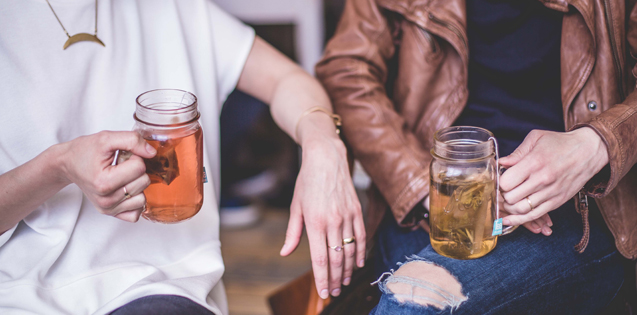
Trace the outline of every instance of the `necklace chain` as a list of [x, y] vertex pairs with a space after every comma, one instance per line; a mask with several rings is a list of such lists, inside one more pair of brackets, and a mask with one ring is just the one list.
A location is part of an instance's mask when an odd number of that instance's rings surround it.
[[[71, 37], [68, 32], [63, 25], [61, 21], [54, 10], [49, 0], [46, 0], [46, 1], [54, 15], [59, 23], [63, 30], [70, 39]], [[98, 7], [98, 0], [95, 0], [95, 23], [94, 36], [97, 36], [98, 29], [97, 28]]]

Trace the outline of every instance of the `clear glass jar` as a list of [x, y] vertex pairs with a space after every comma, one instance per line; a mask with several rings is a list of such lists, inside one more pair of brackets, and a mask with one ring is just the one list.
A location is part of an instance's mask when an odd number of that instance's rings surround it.
[[200, 115], [198, 111], [196, 96], [186, 91], [170, 89], [160, 89], [146, 92], [138, 96], [134, 118], [136, 122], [134, 128], [150, 144], [157, 150], [157, 155], [151, 159], [145, 159], [146, 173], [150, 176], [151, 182], [150, 186], [144, 190], [147, 201], [145, 209], [141, 215], [152, 222], [171, 223], [176, 223], [193, 217], [201, 208], [203, 201], [203, 136], [201, 127], [198, 121]]
[[433, 158], [430, 167], [430, 237], [432, 247], [441, 255], [458, 259], [472, 259], [487, 255], [496, 245], [498, 236], [492, 236], [494, 221], [497, 217], [496, 182], [498, 174], [498, 167], [496, 162], [493, 135], [490, 131], [477, 127], [458, 126], [441, 129], [434, 136], [434, 145], [431, 151]]

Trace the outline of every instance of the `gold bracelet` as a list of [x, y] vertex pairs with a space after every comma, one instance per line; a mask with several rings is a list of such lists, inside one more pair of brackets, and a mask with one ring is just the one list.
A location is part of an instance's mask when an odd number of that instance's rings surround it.
[[335, 132], [337, 133], [335, 134], [340, 134], [340, 128], [342, 125], [342, 120], [340, 116], [336, 114], [334, 114], [330, 112], [324, 108], [319, 106], [315, 106], [308, 109], [301, 114], [297, 121], [295, 129], [295, 134], [297, 141], [299, 138], [298, 134], [298, 130], [300, 123], [300, 121], [306, 116], [314, 112], [321, 112], [326, 114], [332, 118], [336, 128]]

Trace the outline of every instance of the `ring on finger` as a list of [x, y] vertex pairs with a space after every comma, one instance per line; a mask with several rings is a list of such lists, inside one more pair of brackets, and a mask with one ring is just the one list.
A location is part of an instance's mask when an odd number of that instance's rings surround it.
[[132, 197], [128, 192], [125, 186], [123, 187], [124, 193], [124, 197], [123, 201], [124, 201], [131, 198]]
[[337, 252], [339, 252], [343, 249], [342, 246], [338, 245], [334, 246], [327, 246], [331, 249]]
[[349, 244], [350, 244], [355, 242], [355, 238], [353, 235], [352, 237], [346, 238], [344, 238], [342, 242], [343, 244], [343, 246]]
[[525, 198], [528, 203], [530, 207], [530, 210], [528, 211], [533, 211], [534, 207], [528, 196]]

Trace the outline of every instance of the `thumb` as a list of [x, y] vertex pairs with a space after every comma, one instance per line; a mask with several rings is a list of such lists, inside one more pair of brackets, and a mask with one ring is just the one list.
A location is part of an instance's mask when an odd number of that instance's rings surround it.
[[531, 151], [543, 134], [543, 132], [539, 130], [532, 130], [525, 138], [523, 142], [516, 148], [514, 152], [509, 155], [505, 157], [501, 157], [499, 161], [501, 166], [507, 167], [511, 167], [519, 162]]
[[287, 256], [295, 250], [299, 243], [301, 238], [303, 227], [303, 217], [300, 210], [293, 203], [290, 215], [290, 217], [287, 229], [285, 242], [280, 252], [280, 256]]
[[105, 131], [101, 133], [105, 144], [105, 149], [110, 153], [111, 153], [117, 150], [123, 150], [128, 151], [143, 158], [152, 158], [157, 152], [155, 148], [143, 139], [141, 135], [133, 131]]

